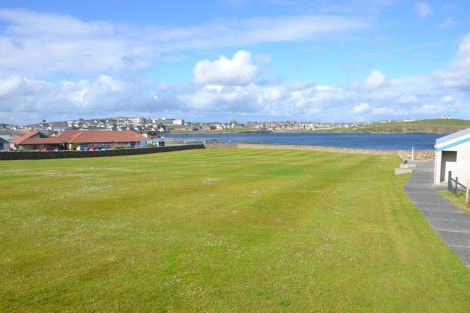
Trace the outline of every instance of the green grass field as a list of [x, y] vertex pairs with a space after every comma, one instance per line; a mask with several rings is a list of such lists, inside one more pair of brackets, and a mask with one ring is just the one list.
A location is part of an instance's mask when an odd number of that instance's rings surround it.
[[464, 192], [458, 192], [457, 196], [452, 192], [450, 192], [446, 190], [443, 190], [439, 192], [451, 202], [458, 207], [469, 212], [470, 212], [470, 203], [466, 203], [466, 199], [465, 194]]
[[399, 158], [391, 156], [353, 155], [289, 150], [210, 149], [128, 157], [0, 162], [0, 312], [426, 312], [470, 312], [470, 272], [433, 231], [402, 190], [407, 177], [393, 175], [393, 168], [399, 164]]
[[429, 133], [446, 134], [451, 133], [468, 128], [470, 127], [470, 120], [454, 119], [433, 119], [429, 120], [420, 120], [408, 122], [398, 122], [378, 123], [367, 126], [352, 129], [348, 128], [335, 129], [328, 132], [343, 132], [350, 133], [348, 132], [369, 133]]

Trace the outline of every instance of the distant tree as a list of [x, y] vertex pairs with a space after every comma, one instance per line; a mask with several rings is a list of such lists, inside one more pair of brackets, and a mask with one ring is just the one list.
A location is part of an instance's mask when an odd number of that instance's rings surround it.
[[115, 145], [111, 148], [114, 150], [116, 150], [127, 149], [128, 147], [129, 146], [119, 145]]

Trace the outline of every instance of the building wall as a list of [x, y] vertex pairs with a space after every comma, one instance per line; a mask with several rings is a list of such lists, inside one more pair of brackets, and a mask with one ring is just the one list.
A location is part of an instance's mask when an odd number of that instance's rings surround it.
[[10, 146], [8, 142], [6, 142], [0, 141], [0, 151], [9, 151]]
[[445, 181], [447, 181], [447, 175], [448, 169], [444, 169], [445, 163], [451, 161], [452, 155], [445, 152], [457, 152], [456, 161], [456, 169], [452, 175], [455, 179], [456, 176], [462, 184], [467, 185], [467, 183], [470, 179], [470, 142], [466, 142], [457, 146], [447, 149], [443, 151], [436, 151], [435, 161], [435, 165], [434, 184], [437, 185], [442, 183], [442, 174], [443, 172], [446, 178]]
[[49, 150], [63, 150], [64, 148], [62, 144], [47, 144], [23, 145], [21, 144], [17, 146], [17, 150], [20, 151], [42, 150], [46, 149]]
[[457, 175], [456, 175], [461, 183], [467, 186], [467, 183], [470, 179], [470, 141], [459, 146], [457, 146]]
[[434, 185], [438, 185], [442, 182], [440, 180], [441, 174], [442, 154], [442, 151], [435, 151], [435, 157], [434, 176]]

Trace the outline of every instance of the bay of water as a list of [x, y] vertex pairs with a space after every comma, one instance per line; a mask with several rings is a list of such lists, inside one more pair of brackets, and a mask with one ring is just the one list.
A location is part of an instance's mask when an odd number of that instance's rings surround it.
[[196, 140], [215, 140], [219, 143], [248, 143], [269, 144], [302, 145], [336, 147], [381, 150], [409, 150], [413, 147], [417, 150], [433, 150], [436, 139], [443, 136], [434, 134], [361, 134], [339, 133], [269, 133], [265, 134], [257, 133], [237, 133], [235, 134], [169, 134], [164, 136], [167, 138], [175, 138], [189, 141]]

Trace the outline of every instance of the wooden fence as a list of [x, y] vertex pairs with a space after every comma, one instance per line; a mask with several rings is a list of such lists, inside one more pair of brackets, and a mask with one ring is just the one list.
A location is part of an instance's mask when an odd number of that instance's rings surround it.
[[452, 176], [452, 172], [450, 170], [448, 173], [448, 189], [449, 191], [454, 193], [455, 196], [457, 196], [460, 190], [461, 191], [465, 192], [465, 198], [466, 203], [469, 203], [470, 185], [470, 180], [468, 180], [466, 186], [459, 182], [458, 177], [453, 178]]

